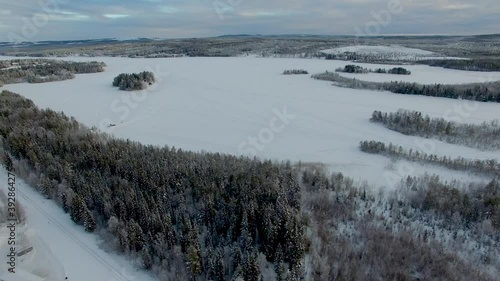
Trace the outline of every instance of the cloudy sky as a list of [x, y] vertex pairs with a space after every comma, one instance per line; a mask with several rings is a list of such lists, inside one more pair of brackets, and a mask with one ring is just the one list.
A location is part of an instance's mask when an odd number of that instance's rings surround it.
[[361, 34], [371, 35], [382, 34], [487, 34], [500, 32], [500, 0], [494, 0], [298, 0], [106, 0], [0, 0], [0, 41], [24, 40], [29, 41], [75, 39], [155, 37], [164, 38], [205, 37], [227, 34], [314, 34], [328, 35]]

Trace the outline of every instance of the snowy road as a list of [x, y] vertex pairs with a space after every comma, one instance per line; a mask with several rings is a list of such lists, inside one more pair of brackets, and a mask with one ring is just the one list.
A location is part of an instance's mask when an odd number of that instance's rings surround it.
[[[51, 201], [44, 198], [32, 188], [18, 177], [17, 184], [16, 200], [20, 203], [25, 210], [27, 217], [27, 223], [30, 228], [35, 230], [38, 236], [47, 244], [54, 255], [58, 258], [60, 263], [64, 266], [69, 280], [74, 281], [86, 281], [90, 280], [101, 281], [148, 281], [157, 280], [147, 275], [145, 272], [139, 272], [124, 258], [120, 256], [107, 253], [100, 249], [98, 245], [99, 241], [96, 235], [84, 232], [83, 228], [76, 225], [70, 220], [69, 215], [64, 213], [61, 208]], [[5, 192], [7, 188], [7, 171], [1, 167], [0, 172], [0, 190]]]

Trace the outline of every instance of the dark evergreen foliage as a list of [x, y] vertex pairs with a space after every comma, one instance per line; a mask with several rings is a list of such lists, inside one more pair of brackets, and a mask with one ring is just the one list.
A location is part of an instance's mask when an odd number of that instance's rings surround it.
[[75, 74], [92, 73], [103, 72], [105, 64], [101, 62], [74, 62], [53, 60], [31, 59], [14, 59], [16, 60], [4, 61], [0, 61], [0, 85], [5, 84], [20, 83], [24, 82], [33, 83], [40, 83], [65, 80], [74, 78]]
[[366, 73], [371, 72], [366, 68], [364, 68], [360, 66], [354, 65], [347, 65], [343, 68], [338, 68], [337, 67], [336, 72], [353, 73]]
[[500, 60], [496, 59], [439, 59], [435, 60], [424, 60], [418, 61], [418, 63], [432, 66], [441, 67], [452, 69], [464, 70], [469, 71], [500, 71]]
[[141, 90], [145, 89], [150, 85], [151, 85], [155, 82], [155, 78], [153, 72], [145, 71], [140, 73], [135, 73], [129, 74], [123, 73], [114, 78], [112, 85], [115, 87], [119, 87], [120, 90], [132, 91], [137, 90]]
[[285, 75], [296, 75], [309, 74], [308, 71], [301, 69], [295, 69], [291, 70], [286, 70], [282, 73]]
[[410, 75], [411, 71], [401, 67], [396, 67], [388, 70], [386, 69], [380, 68], [374, 69], [376, 70], [360, 67], [362, 66], [352, 65], [347, 65], [343, 68], [338, 68], [335, 70], [336, 72], [351, 73], [359, 73], [363, 74], [373, 72], [371, 73], [387, 74], [406, 75]]
[[390, 74], [405, 75], [410, 75], [411, 73], [412, 72], [404, 68], [400, 67], [397, 67], [390, 69], [386, 72]]

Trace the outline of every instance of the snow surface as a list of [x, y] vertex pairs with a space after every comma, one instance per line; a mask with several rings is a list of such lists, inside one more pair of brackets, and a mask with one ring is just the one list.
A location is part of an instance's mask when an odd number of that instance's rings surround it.
[[[125, 257], [107, 253], [98, 247], [100, 242], [96, 235], [87, 233], [83, 229], [83, 227], [75, 225], [71, 220], [68, 214], [64, 213], [61, 208], [52, 201], [44, 198], [33, 188], [17, 177], [17, 187], [16, 202], [20, 202], [26, 213], [27, 220], [26, 225], [18, 229], [18, 236], [27, 231], [34, 249], [42, 252], [39, 256], [35, 255], [36, 259], [31, 262], [26, 262], [25, 271], [29, 272], [33, 270], [39, 272], [51, 267], [53, 269], [51, 276], [67, 276], [70, 281], [86, 281], [90, 280], [103, 281], [151, 281], [156, 280], [143, 271], [137, 271]], [[0, 167], [0, 190], [7, 192], [7, 171]], [[48, 278], [47, 281], [63, 281], [63, 279]]]
[[334, 49], [322, 50], [323, 53], [332, 54], [339, 54], [347, 52], [355, 52], [361, 54], [376, 55], [381, 54], [385, 55], [397, 53], [409, 55], [430, 56], [436, 54], [433, 52], [419, 49], [403, 47], [398, 45], [382, 46], [356, 45], [358, 46], [351, 46], [335, 48]]
[[326, 54], [332, 54], [355, 53], [381, 59], [393, 61], [407, 60], [411, 61], [433, 59], [467, 59], [465, 58], [449, 57], [443, 56], [437, 53], [420, 49], [410, 48], [398, 45], [382, 46], [358, 45], [354, 46], [341, 47], [330, 49], [320, 51]]
[[[421, 111], [432, 116], [470, 123], [479, 123], [499, 118], [500, 103], [480, 103], [432, 97], [399, 95], [387, 92], [364, 91], [334, 87], [328, 82], [311, 79], [309, 75], [282, 75], [283, 70], [300, 68], [312, 74], [346, 65], [343, 61], [243, 57], [233, 58], [179, 58], [157, 59], [101, 58], [74, 57], [65, 60], [87, 61], [92, 60], [104, 61], [108, 65], [104, 73], [78, 75], [72, 80], [40, 84], [12, 84], [3, 87], [32, 99], [37, 105], [64, 112], [91, 127], [95, 126], [118, 137], [131, 139], [146, 144], [173, 146], [187, 150], [220, 152], [233, 154], [254, 155], [264, 158], [320, 163], [325, 163], [333, 170], [376, 185], [392, 185], [383, 174], [395, 172], [388, 169], [390, 161], [384, 157], [360, 152], [357, 146], [361, 140], [374, 140], [394, 143], [415, 151], [455, 157], [460, 156], [475, 159], [500, 159], [500, 151], [487, 152], [437, 141], [424, 145], [427, 140], [396, 133], [369, 121], [373, 110], [392, 112], [401, 108]], [[391, 75], [361, 75], [375, 79], [400, 79], [422, 83], [461, 83], [500, 79], [500, 72], [487, 73], [470, 72], [425, 66], [408, 66], [413, 74], [409, 76]], [[139, 72], [144, 70], [155, 71], [159, 82], [144, 92], [122, 92], [111, 86], [113, 78], [123, 72]], [[466, 174], [412, 163], [413, 169], [401, 169], [402, 161], [395, 164], [396, 174], [403, 176], [439, 171], [444, 179], [479, 179]], [[283, 126], [275, 114], [284, 110], [295, 117]], [[251, 138], [259, 139], [256, 148], [250, 145]], [[384, 65], [366, 65], [372, 68], [390, 66]], [[118, 126], [106, 128], [112, 123]]]
[[[56, 256], [51, 251], [49, 246], [42, 241], [34, 230], [29, 228], [26, 224], [23, 223], [16, 226], [16, 250], [19, 252], [33, 246], [33, 250], [22, 256], [16, 258], [16, 276], [20, 278], [15, 280], [22, 280], [23, 273], [31, 274], [37, 277], [41, 280], [52, 281], [57, 281], [65, 279], [65, 273], [64, 268]], [[0, 239], [0, 249], [2, 253], [8, 253], [8, 250], [11, 246], [7, 244], [7, 239], [9, 232], [6, 226], [8, 224], [0, 224]], [[7, 256], [0, 256], [0, 272], [5, 271], [7, 275], [11, 274], [7, 272]]]

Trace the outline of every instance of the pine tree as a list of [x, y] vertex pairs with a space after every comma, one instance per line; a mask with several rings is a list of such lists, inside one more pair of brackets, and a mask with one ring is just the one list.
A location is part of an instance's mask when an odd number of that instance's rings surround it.
[[82, 223], [84, 216], [84, 211], [85, 211], [84, 207], [84, 203], [80, 196], [76, 193], [72, 201], [72, 203], [70, 209], [70, 214], [71, 218], [75, 223], [80, 224]]
[[255, 251], [246, 256], [243, 273], [243, 277], [245, 281], [259, 281], [260, 274], [260, 270], [258, 265], [257, 262], [257, 255]]
[[69, 212], [69, 207], [67, 201], [67, 196], [65, 192], [61, 193], [61, 201], [64, 212], [67, 213]]
[[92, 232], [94, 231], [96, 227], [96, 223], [92, 213], [91, 213], [89, 209], [85, 206], [84, 209], [84, 219], [83, 223], [86, 231], [88, 232]]
[[153, 259], [147, 247], [144, 247], [142, 250], [141, 256], [142, 262], [142, 267], [147, 270], [149, 270], [152, 268], [153, 264]]
[[222, 254], [219, 249], [216, 254], [215, 274], [215, 276], [214, 281], [224, 281], [225, 279], [225, 267], [224, 263], [223, 254]]
[[202, 271], [202, 264], [201, 257], [199, 252], [196, 248], [196, 247], [192, 245], [188, 247], [186, 255], [186, 260], [187, 266], [189, 269], [192, 275], [193, 280], [196, 276], [198, 276]]
[[8, 152], [4, 152], [3, 157], [3, 163], [7, 171], [13, 171], [13, 162], [11, 158], [7, 153]]
[[284, 264], [284, 260], [283, 254], [281, 248], [281, 246], [278, 246], [278, 248], [276, 252], [276, 256], [274, 262], [274, 270], [276, 274], [276, 281], [285, 281], [286, 277]]

